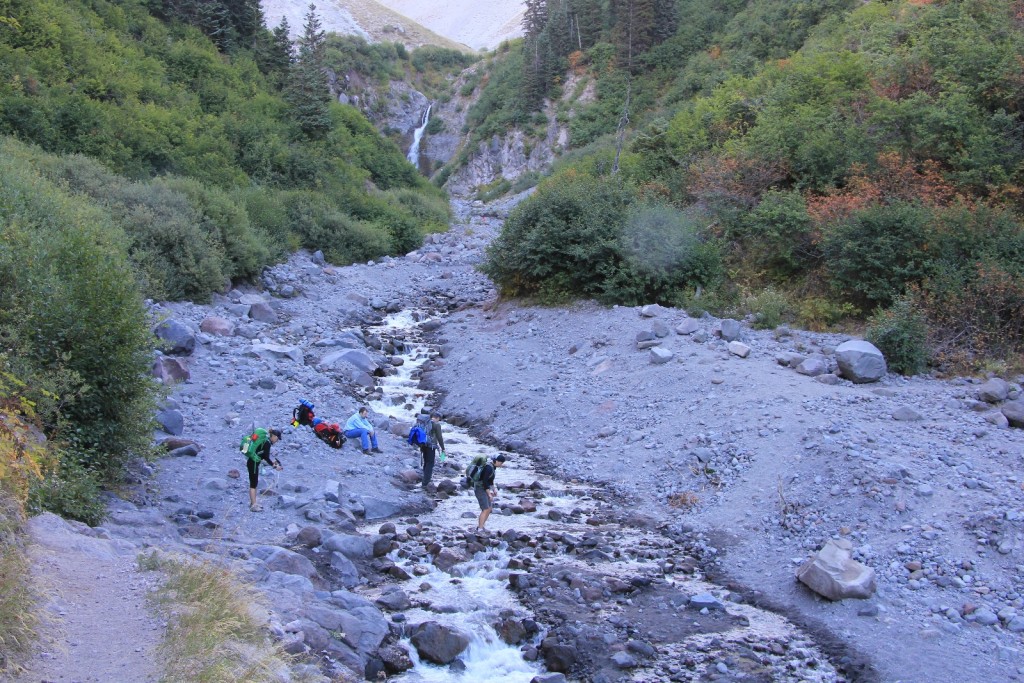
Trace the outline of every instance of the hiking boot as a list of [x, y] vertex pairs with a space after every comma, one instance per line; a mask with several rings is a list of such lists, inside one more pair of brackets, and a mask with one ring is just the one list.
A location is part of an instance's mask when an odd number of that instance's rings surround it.
[[365, 455], [371, 455], [371, 451], [367, 449], [363, 449], [362, 452]]
[[384, 452], [379, 448], [375, 447], [371, 449], [373, 453], [380, 453]]
[[261, 512], [263, 511], [263, 507], [258, 504], [254, 504], [250, 506], [250, 510], [253, 512]]

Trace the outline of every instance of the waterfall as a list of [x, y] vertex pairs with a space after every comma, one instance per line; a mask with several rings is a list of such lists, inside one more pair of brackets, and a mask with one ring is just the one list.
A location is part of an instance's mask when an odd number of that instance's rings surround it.
[[415, 129], [412, 143], [408, 152], [407, 157], [409, 162], [419, 169], [419, 165], [420, 147], [422, 136], [429, 122], [429, 120], [432, 104], [429, 104], [423, 114], [420, 126]]

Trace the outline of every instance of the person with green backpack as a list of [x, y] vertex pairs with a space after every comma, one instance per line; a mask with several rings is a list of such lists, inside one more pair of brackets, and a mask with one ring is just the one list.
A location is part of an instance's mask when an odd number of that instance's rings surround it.
[[485, 531], [485, 525], [493, 507], [493, 501], [497, 494], [495, 483], [496, 468], [504, 466], [506, 459], [505, 454], [499, 454], [488, 463], [486, 456], [476, 456], [467, 468], [466, 483], [473, 487], [475, 496], [481, 509], [476, 530], [480, 532]]
[[259, 512], [263, 510], [257, 501], [257, 490], [260, 465], [264, 462], [270, 463], [276, 471], [284, 469], [279, 460], [272, 458], [270, 453], [272, 444], [278, 442], [282, 436], [282, 432], [277, 429], [270, 429], [258, 428], [241, 440], [241, 451], [246, 457], [246, 463], [249, 480], [249, 489], [250, 511]]

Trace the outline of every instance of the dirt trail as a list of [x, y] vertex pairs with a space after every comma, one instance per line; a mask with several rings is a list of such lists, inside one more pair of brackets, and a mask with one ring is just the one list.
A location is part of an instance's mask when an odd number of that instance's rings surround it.
[[77, 533], [72, 525], [51, 514], [45, 514], [31, 520], [29, 526], [33, 542], [30, 548], [34, 582], [42, 593], [50, 598], [43, 611], [44, 625], [38, 652], [27, 663], [27, 671], [13, 679], [13, 683], [75, 683], [129, 681], [136, 683], [156, 682], [160, 676], [158, 646], [163, 627], [147, 608], [145, 596], [159, 575], [139, 573], [135, 563], [136, 548], [129, 543], [85, 536]]

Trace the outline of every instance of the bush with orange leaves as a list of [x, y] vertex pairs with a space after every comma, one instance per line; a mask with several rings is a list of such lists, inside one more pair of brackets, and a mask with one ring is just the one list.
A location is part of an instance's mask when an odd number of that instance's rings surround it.
[[0, 489], [15, 499], [23, 511], [31, 483], [41, 479], [49, 454], [45, 438], [35, 424], [34, 404], [25, 394], [25, 384], [8, 371], [0, 371]]

